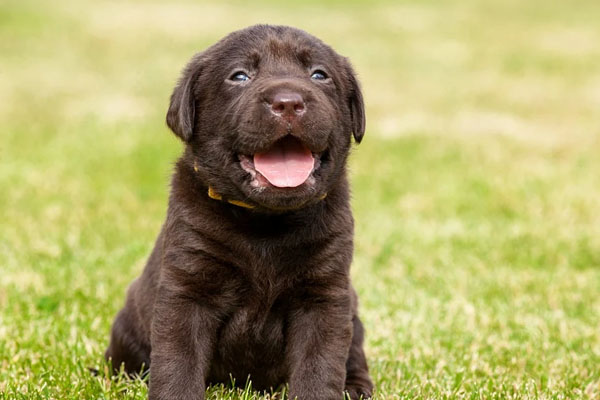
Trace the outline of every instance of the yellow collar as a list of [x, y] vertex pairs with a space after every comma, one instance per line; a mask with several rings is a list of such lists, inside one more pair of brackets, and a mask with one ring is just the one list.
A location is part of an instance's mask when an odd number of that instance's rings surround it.
[[249, 204], [241, 201], [228, 199], [224, 200], [222, 196], [215, 191], [212, 187], [208, 187], [208, 196], [212, 199], [221, 201], [225, 201], [231, 204], [241, 207], [249, 209], [252, 209], [256, 207], [254, 206]]
[[[249, 209], [253, 209], [256, 207], [252, 205], [244, 202], [243, 201], [233, 200], [228, 199], [224, 200], [222, 196], [216, 192], [213, 188], [209, 186], [208, 189], [208, 196], [212, 199], [221, 201], [225, 201], [233, 205]], [[195, 172], [198, 172], [199, 168], [198, 169], [197, 161], [194, 161], [194, 165], [193, 167]]]
[[[224, 200], [222, 196], [215, 191], [212, 187], [208, 187], [208, 196], [212, 199], [221, 201], [225, 201], [233, 205], [249, 209], [253, 209], [256, 207], [250, 204], [249, 204], [242, 201], [227, 199]], [[328, 194], [323, 194], [319, 199], [320, 200], [324, 200], [327, 195]]]

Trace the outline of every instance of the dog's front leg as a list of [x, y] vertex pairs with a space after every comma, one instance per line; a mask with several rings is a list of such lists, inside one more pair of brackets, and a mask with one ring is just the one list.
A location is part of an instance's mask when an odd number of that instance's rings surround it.
[[152, 325], [149, 400], [190, 399], [205, 399], [206, 380], [216, 336], [218, 319], [212, 310], [207, 309], [195, 300], [164, 290], [160, 290], [160, 295], [155, 306], [155, 313]]
[[290, 399], [307, 400], [342, 400], [346, 373], [346, 364], [352, 337], [352, 326], [349, 296], [341, 296], [338, 292], [337, 296], [326, 299], [321, 298], [308, 304], [304, 304], [302, 308], [296, 311], [291, 319], [288, 339], [287, 355], [290, 368]]

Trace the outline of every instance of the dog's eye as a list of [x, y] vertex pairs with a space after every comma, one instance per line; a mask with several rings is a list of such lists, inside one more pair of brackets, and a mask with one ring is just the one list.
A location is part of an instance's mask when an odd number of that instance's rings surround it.
[[234, 73], [229, 79], [236, 82], [244, 82], [250, 80], [250, 78], [245, 72], [241, 71], [238, 71]]
[[317, 80], [324, 80], [328, 78], [327, 74], [324, 71], [320, 70], [316, 70], [311, 74], [311, 78]]

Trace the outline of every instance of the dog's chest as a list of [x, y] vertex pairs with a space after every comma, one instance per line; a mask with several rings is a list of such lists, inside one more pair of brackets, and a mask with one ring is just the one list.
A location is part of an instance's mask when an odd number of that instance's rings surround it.
[[225, 347], [235, 350], [243, 347], [245, 352], [250, 348], [260, 348], [264, 349], [277, 347], [283, 342], [284, 326], [288, 311], [288, 303], [285, 299], [287, 293], [272, 289], [258, 291], [256, 290], [241, 291], [238, 305], [225, 323], [222, 330], [220, 340]]
[[270, 310], [266, 304], [264, 309], [260, 310], [252, 306], [246, 306], [236, 311], [226, 323], [223, 328], [220, 340], [227, 347], [233, 349], [240, 347], [271, 347], [279, 342], [279, 338], [283, 336], [284, 314], [279, 310]]
[[286, 355], [286, 334], [290, 319], [296, 309], [310, 260], [314, 255], [315, 249], [304, 246], [285, 247], [272, 245], [268, 246], [249, 246], [239, 253], [238, 260], [245, 260], [232, 277], [231, 287], [236, 288], [229, 292], [230, 304], [235, 304], [225, 317], [217, 333], [211, 369], [211, 380], [218, 382], [229, 382], [231, 376], [244, 383], [249, 374], [254, 387], [275, 387], [287, 378]]
[[281, 364], [285, 354], [285, 343], [286, 325], [289, 314], [289, 303], [286, 299], [286, 292], [268, 291], [261, 292], [251, 291], [241, 294], [239, 305], [224, 322], [218, 333], [213, 369], [213, 373], [221, 378], [227, 378], [230, 374], [238, 379], [245, 379], [249, 375], [253, 375], [253, 383], [261, 381], [267, 381], [271, 384], [282, 377], [277, 365]]

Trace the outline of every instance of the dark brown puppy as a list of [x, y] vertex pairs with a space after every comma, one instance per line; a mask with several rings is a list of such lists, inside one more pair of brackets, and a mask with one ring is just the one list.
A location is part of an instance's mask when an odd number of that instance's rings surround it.
[[175, 168], [167, 218], [143, 273], [129, 288], [126, 304], [116, 318], [106, 356], [117, 369], [123, 362], [128, 373], [139, 372], [143, 365], [150, 366], [150, 399], [203, 399], [206, 383], [230, 382], [230, 374], [241, 383], [250, 375], [254, 388], [265, 389], [289, 382], [291, 399], [341, 399], [345, 389], [353, 399], [370, 396], [372, 387], [362, 346], [363, 329], [357, 314], [357, 299], [348, 275], [353, 253], [353, 225], [346, 174], [346, 161], [353, 135], [357, 143], [363, 138], [365, 123], [362, 95], [349, 62], [319, 40], [300, 30], [289, 27], [258, 25], [231, 34], [190, 61], [173, 93], [167, 116], [168, 125], [185, 143], [185, 151]]

